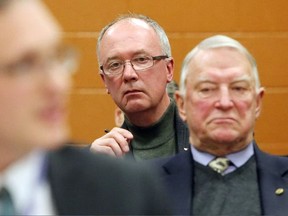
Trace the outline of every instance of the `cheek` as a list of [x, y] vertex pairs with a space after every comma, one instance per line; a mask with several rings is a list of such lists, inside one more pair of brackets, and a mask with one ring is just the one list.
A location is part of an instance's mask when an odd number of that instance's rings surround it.
[[187, 121], [191, 123], [193, 123], [193, 125], [202, 125], [208, 117], [211, 111], [211, 109], [212, 105], [208, 102], [206, 101], [202, 101], [194, 100], [191, 98], [185, 100], [190, 102], [186, 104], [186, 105]]
[[[12, 86], [10, 88], [8, 87], [4, 89], [0, 89], [1, 94], [0, 95], [0, 100], [1, 107], [0, 109], [1, 115], [8, 115], [16, 110], [17, 112], [17, 110], [25, 108], [25, 103], [29, 102], [30, 98], [34, 96], [28, 92], [30, 92], [30, 90], [26, 88], [19, 88]], [[12, 115], [9, 117], [13, 117]], [[14, 89], [12, 90], [9, 89]]]
[[[0, 109], [1, 129], [1, 133], [5, 131], [7, 136], [12, 135], [13, 133], [17, 134], [22, 133], [21, 131], [26, 128], [30, 126], [26, 124], [28, 119], [30, 118], [30, 114], [31, 106], [33, 106], [31, 99], [33, 96], [28, 94], [30, 97], [27, 96], [24, 89], [20, 91], [15, 91], [16, 89], [15, 88], [13, 93], [12, 91], [8, 90], [9, 88], [6, 89], [7, 94], [1, 94], [0, 97], [1, 98], [0, 105], [1, 103]], [[1, 89], [0, 91], [3, 92]]]
[[152, 70], [154, 71], [144, 71], [139, 73], [138, 76], [138, 80], [144, 84], [148, 87], [149, 86], [153, 91], [153, 89], [162, 87], [164, 84], [164, 88], [166, 88], [167, 78], [165, 73], [162, 73], [164, 72], [160, 70], [158, 71]]
[[256, 104], [249, 100], [250, 101], [243, 101], [237, 102], [236, 107], [237, 105], [237, 109], [239, 114], [242, 119], [245, 119], [245, 117], [250, 119], [253, 116], [255, 116], [256, 108]]
[[105, 81], [105, 85], [110, 95], [111, 93], [112, 97], [115, 95], [117, 95], [117, 91], [119, 93], [121, 87], [121, 83], [120, 78], [117, 80], [107, 80]]

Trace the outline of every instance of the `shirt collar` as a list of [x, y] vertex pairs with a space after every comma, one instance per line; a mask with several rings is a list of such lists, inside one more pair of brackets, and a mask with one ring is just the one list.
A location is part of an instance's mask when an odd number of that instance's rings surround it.
[[[41, 151], [33, 151], [23, 158], [19, 160], [13, 164], [3, 173], [2, 178], [2, 182], [8, 189], [11, 194], [15, 207], [18, 212], [23, 212], [23, 209], [25, 209], [31, 200], [33, 195], [31, 193], [36, 186], [40, 183], [44, 165], [45, 161], [45, 153]], [[25, 187], [22, 186], [25, 185]]]
[[[246, 163], [254, 153], [253, 143], [251, 142], [247, 147], [240, 151], [230, 154], [226, 155], [225, 157], [229, 159], [237, 168], [240, 167]], [[215, 156], [208, 153], [197, 150], [192, 144], [191, 150], [192, 154], [195, 161], [205, 166], [207, 166], [211, 160], [212, 160], [216, 157]]]

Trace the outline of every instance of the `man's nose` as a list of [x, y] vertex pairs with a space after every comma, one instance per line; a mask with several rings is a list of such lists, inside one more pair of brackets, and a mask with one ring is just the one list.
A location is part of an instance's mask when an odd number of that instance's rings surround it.
[[220, 107], [227, 108], [231, 108], [229, 107], [233, 106], [233, 99], [228, 88], [224, 88], [220, 90], [219, 93], [217, 101], [217, 105]]
[[137, 73], [134, 68], [132, 63], [129, 61], [125, 61], [125, 63], [123, 65], [123, 76], [125, 80], [136, 79], [134, 78], [138, 77]]

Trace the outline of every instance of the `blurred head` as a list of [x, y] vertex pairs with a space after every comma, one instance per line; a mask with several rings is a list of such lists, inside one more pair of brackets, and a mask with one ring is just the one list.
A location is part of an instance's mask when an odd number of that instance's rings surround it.
[[62, 46], [60, 28], [57, 23], [42, 3], [37, 0], [8, 0], [5, 5], [2, 0], [0, 3], [0, 27], [1, 31], [0, 38], [0, 126], [0, 147], [1, 151], [9, 149], [9, 153], [13, 151], [19, 154], [29, 151], [33, 148], [54, 148], [65, 142], [68, 137], [69, 131], [66, 122], [67, 112], [66, 105], [70, 88], [70, 73], [74, 62], [72, 50]]
[[206, 39], [189, 52], [184, 60], [181, 73], [180, 87], [180, 91], [176, 93], [176, 99], [182, 119], [188, 123], [190, 135], [190, 142], [198, 149], [219, 155], [240, 150], [246, 146], [252, 141], [255, 122], [260, 115], [261, 103], [264, 91], [260, 84], [256, 63], [251, 54], [240, 43], [233, 39], [225, 36], [212, 36]]
[[175, 91], [179, 89], [179, 87], [177, 83], [173, 80], [171, 82], [167, 84], [166, 89], [168, 94], [170, 98], [174, 98], [174, 95]]
[[164, 112], [169, 104], [169, 98], [166, 92], [166, 84], [172, 80], [174, 64], [171, 55], [170, 47], [168, 39], [163, 29], [154, 21], [147, 17], [140, 15], [131, 15], [121, 17], [105, 27], [101, 32], [98, 41], [97, 51], [100, 68], [100, 73], [108, 92], [112, 97], [116, 104], [127, 114], [128, 118], [137, 113], [149, 112], [159, 114]]

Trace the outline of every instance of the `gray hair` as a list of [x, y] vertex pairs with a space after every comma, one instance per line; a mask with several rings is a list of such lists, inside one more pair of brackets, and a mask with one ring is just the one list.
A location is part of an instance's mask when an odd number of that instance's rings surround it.
[[202, 50], [206, 50], [216, 48], [223, 48], [227, 47], [236, 49], [236, 50], [245, 55], [252, 67], [252, 72], [255, 82], [255, 88], [258, 89], [260, 88], [260, 81], [258, 73], [257, 64], [254, 58], [251, 54], [242, 44], [235, 40], [227, 36], [221, 35], [216, 35], [211, 37], [210, 37], [202, 41], [186, 55], [183, 62], [181, 71], [180, 84], [180, 91], [184, 96], [186, 89], [186, 80], [189, 70], [189, 64], [194, 57]]
[[171, 57], [171, 49], [170, 45], [169, 40], [163, 28], [154, 20], [147, 16], [142, 15], [140, 14], [135, 14], [131, 13], [127, 14], [121, 15], [103, 28], [100, 33], [98, 38], [97, 45], [97, 49], [96, 47], [98, 59], [99, 66], [100, 65], [99, 58], [100, 51], [99, 48], [102, 40], [107, 30], [115, 24], [122, 20], [137, 19], [144, 21], [146, 23], [151, 27], [152, 27], [158, 36], [160, 40], [160, 44], [163, 54], [164, 55], [168, 55], [166, 56]]

